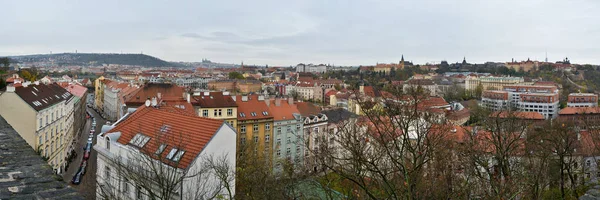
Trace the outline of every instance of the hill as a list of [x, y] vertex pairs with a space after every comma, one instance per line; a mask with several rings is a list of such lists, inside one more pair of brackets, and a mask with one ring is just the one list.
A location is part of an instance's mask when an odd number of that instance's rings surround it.
[[13, 56], [9, 56], [11, 59], [20, 63], [50, 63], [54, 65], [83, 65], [90, 66], [88, 65], [96, 66], [106, 64], [135, 65], [150, 67], [183, 67], [185, 66], [178, 63], [168, 62], [155, 57], [143, 54], [108, 54], [86, 53], [64, 53], [60, 54], [45, 54], [33, 55]]

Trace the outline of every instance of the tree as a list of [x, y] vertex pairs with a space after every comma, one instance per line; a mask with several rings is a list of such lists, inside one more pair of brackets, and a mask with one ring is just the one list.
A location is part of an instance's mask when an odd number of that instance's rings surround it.
[[230, 72], [229, 75], [229, 79], [245, 79], [245, 78], [241, 73], [237, 72]]
[[293, 98], [294, 99], [301, 99], [301, 97], [300, 93], [295, 90], [293, 90], [289, 92], [289, 96]]
[[[347, 121], [337, 125], [330, 135], [334, 136], [321, 143], [317, 150], [309, 149], [311, 156], [315, 156], [319, 164], [331, 174], [337, 176], [352, 189], [351, 197], [361, 199], [420, 199], [451, 198], [460, 195], [449, 191], [447, 187], [442, 190], [430, 190], [431, 186], [440, 186], [446, 184], [454, 178], [451, 169], [446, 169], [448, 173], [434, 174], [433, 171], [444, 171], [439, 166], [445, 168], [452, 163], [446, 147], [449, 141], [446, 136], [451, 127], [444, 123], [438, 115], [422, 110], [422, 106], [428, 95], [418, 90], [409, 90], [406, 94], [400, 93], [394, 94], [411, 100], [401, 102], [390, 100], [385, 102], [385, 109], [379, 109], [376, 103], [357, 97], [356, 100], [365, 114], [363, 118]], [[438, 178], [447, 174], [450, 178]]]
[[480, 99], [482, 95], [483, 89], [484, 91], [483, 85], [480, 83], [475, 89], [474, 94], [475, 98]]
[[286, 79], [285, 72], [283, 72], [280, 78], [281, 80], [285, 80]]

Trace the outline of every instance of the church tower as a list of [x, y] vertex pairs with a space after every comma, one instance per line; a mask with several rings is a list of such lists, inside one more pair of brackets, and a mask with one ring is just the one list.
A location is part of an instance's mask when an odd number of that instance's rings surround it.
[[405, 65], [404, 60], [403, 54], [402, 53], [401, 59], [399, 64], [399, 68], [402, 69], [403, 69]]

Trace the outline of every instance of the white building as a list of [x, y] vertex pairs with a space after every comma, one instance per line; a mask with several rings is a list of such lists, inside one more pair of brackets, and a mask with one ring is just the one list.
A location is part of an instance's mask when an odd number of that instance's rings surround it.
[[47, 158], [47, 162], [53, 167], [54, 171], [61, 175], [67, 163], [68, 155], [74, 147], [72, 143], [74, 135], [73, 128], [74, 119], [73, 114], [74, 104], [73, 95], [63, 88], [56, 84], [43, 85], [36, 81], [33, 85], [29, 82], [22, 83], [20, 86], [9, 85], [5, 93], [0, 96], [0, 113], [13, 128], [24, 138], [27, 143], [43, 157]]
[[323, 73], [327, 72], [327, 66], [323, 64], [316, 65], [310, 64], [306, 65], [306, 64], [301, 63], [296, 66], [296, 72], [300, 72], [317, 73]]
[[498, 111], [508, 108], [513, 108], [520, 111], [537, 112], [543, 115], [547, 119], [552, 119], [558, 116], [559, 104], [559, 91], [556, 86], [534, 85], [510, 85], [508, 86], [504, 86], [503, 90], [489, 91], [484, 92], [482, 96], [482, 105], [490, 109]]
[[[197, 174], [205, 169], [205, 159], [214, 156], [214, 158], [224, 158], [231, 168], [231, 176], [235, 175], [236, 157], [236, 134], [233, 128], [223, 121], [195, 116], [192, 106], [174, 105], [168, 106], [152, 105], [149, 101], [146, 104], [121, 118], [110, 127], [106, 126], [102, 128], [103, 132], [97, 138], [97, 142], [94, 148], [98, 153], [98, 159], [96, 175], [98, 181], [97, 194], [99, 198], [108, 193], [116, 195], [120, 199], [149, 199], [149, 192], [147, 188], [157, 188], [153, 193], [159, 193], [158, 189], [166, 188], [156, 180], [164, 179], [162, 171], [176, 171], [173, 176], [180, 178], [186, 174], [176, 192], [172, 195], [171, 199], [206, 199], [210, 195], [221, 195], [227, 199], [231, 198], [212, 170]], [[235, 192], [235, 179], [231, 179], [230, 191]], [[199, 191], [206, 191], [208, 194], [200, 194]], [[150, 163], [146, 165], [142, 164], [143, 160]], [[139, 172], [126, 169], [139, 169]], [[152, 170], [149, 166], [153, 168], [163, 170]], [[132, 172], [136, 176], [129, 176]], [[118, 170], [124, 168], [128, 171]], [[187, 177], [191, 175], [198, 175], [193, 177]]]

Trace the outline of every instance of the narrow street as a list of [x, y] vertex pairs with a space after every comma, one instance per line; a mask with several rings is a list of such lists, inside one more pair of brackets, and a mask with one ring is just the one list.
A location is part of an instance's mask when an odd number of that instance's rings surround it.
[[[75, 149], [76, 149], [77, 157], [69, 164], [69, 168], [67, 170], [63, 175], [64, 180], [68, 183], [74, 188], [78, 190], [83, 195], [85, 199], [92, 200], [96, 200], [96, 182], [97, 160], [97, 152], [92, 149], [89, 157], [85, 174], [82, 177], [81, 183], [78, 185], [71, 184], [71, 180], [79, 168], [81, 164], [84, 153], [83, 149], [87, 143], [92, 122], [92, 118], [87, 120], [87, 121]], [[99, 114], [93, 109], [87, 106], [86, 110], [93, 115], [91, 116], [96, 119], [95, 136], [101, 131], [101, 127], [105, 124], [105, 120], [101, 118]], [[96, 140], [94, 136], [93, 144], [96, 145]]]

